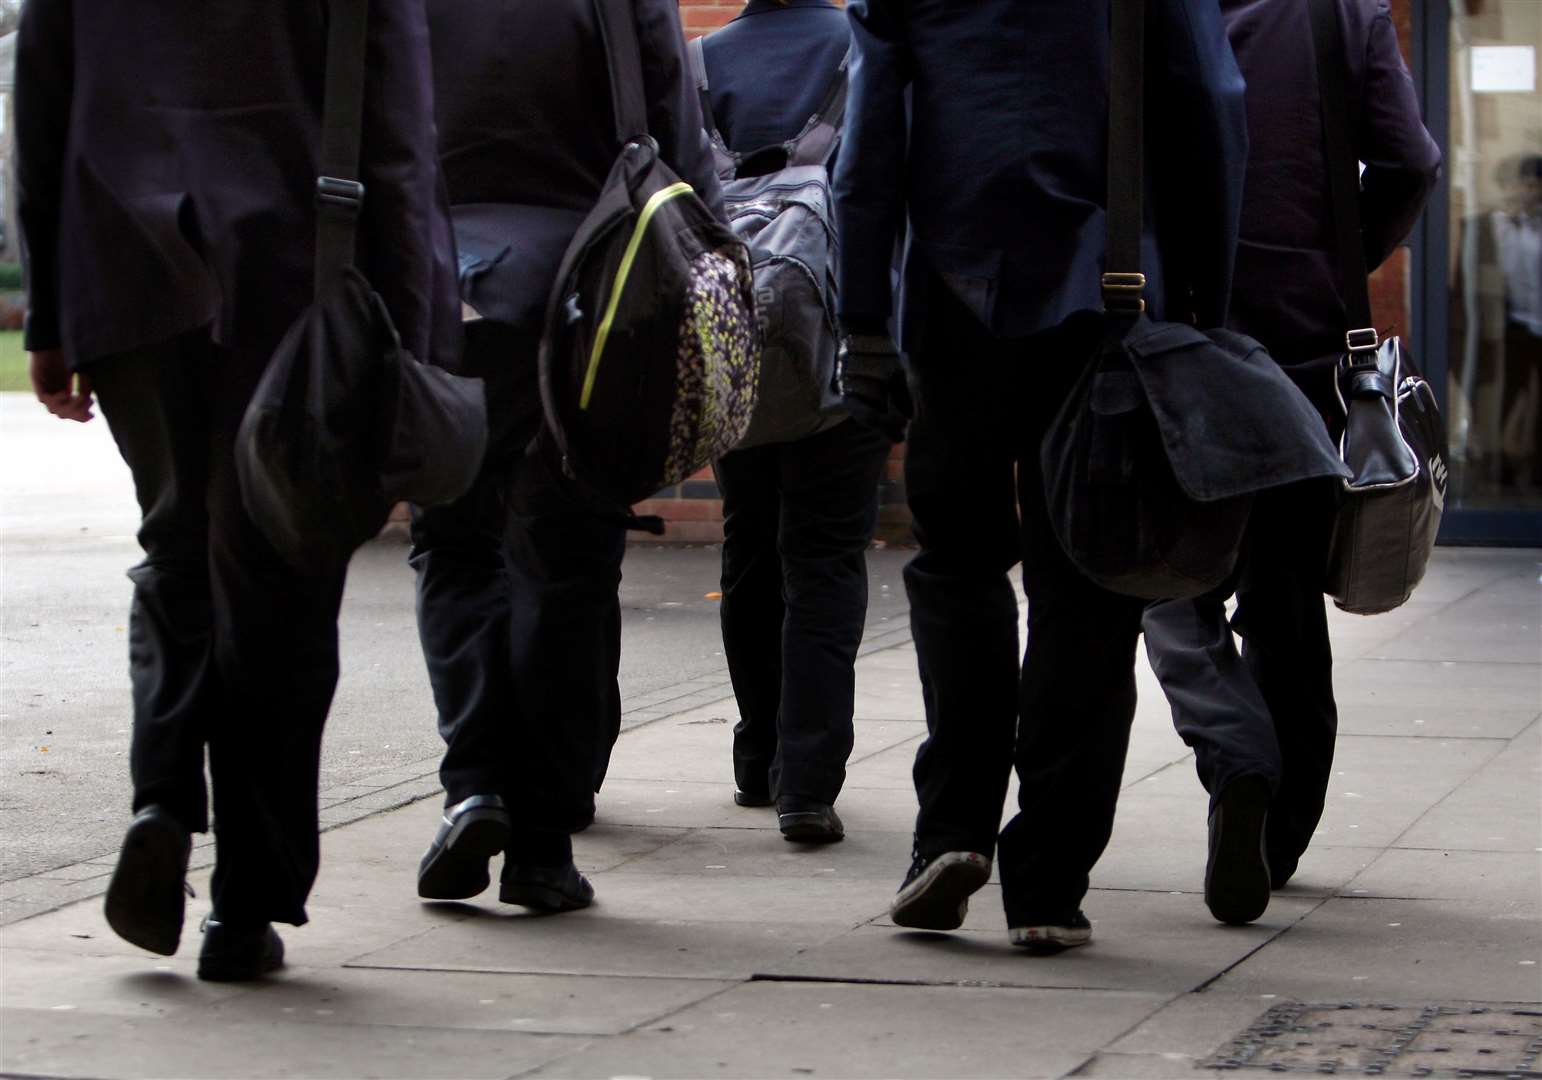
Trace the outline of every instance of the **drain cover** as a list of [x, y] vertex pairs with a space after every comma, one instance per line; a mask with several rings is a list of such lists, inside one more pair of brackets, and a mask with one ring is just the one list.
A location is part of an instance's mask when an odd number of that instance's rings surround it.
[[1542, 1078], [1542, 1009], [1504, 1006], [1452, 1005], [1409, 1006], [1353, 1003], [1329, 1004], [1284, 1003], [1273, 1008], [1202, 1065], [1214, 1069], [1262, 1069], [1277, 1072], [1434, 1077]]

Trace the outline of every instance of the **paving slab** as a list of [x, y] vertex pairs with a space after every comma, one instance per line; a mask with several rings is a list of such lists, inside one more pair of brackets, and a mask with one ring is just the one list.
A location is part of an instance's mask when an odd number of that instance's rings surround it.
[[[1101, 1045], [1161, 1006], [1166, 995], [1118, 992], [934, 988], [929, 987], [753, 982], [628, 1036], [594, 1042], [585, 1050], [553, 1061], [532, 1075], [572, 1077], [782, 1077], [805, 1076], [880, 1077], [1056, 1077], [1075, 1069]], [[775, 1038], [747, 1038], [749, 1031], [775, 1032]]]
[[1396, 898], [1500, 901], [1515, 904], [1542, 917], [1542, 854], [1486, 851], [1395, 849], [1382, 852], [1374, 862], [1345, 886], [1352, 895], [1385, 898]]
[[1542, 849], [1542, 815], [1538, 811], [1538, 792], [1542, 790], [1542, 723], [1537, 723], [1510, 742], [1480, 770], [1428, 812], [1397, 839], [1398, 846], [1446, 849], [1534, 852]]
[[[716, 874], [762, 879], [815, 880], [831, 877], [897, 883], [910, 863], [911, 833], [906, 820], [903, 832], [849, 831], [845, 839], [839, 843], [816, 845], [789, 843], [776, 829], [774, 815], [767, 827], [758, 829], [710, 829], [693, 832], [670, 845], [626, 863], [628, 872], [694, 878]], [[852, 803], [859, 802], [862, 793], [852, 793]], [[596, 878], [597, 889], [604, 878]]]
[[1218, 991], [1240, 994], [1272, 993], [1299, 1001], [1439, 1001], [1456, 1000], [1542, 1003], [1542, 922], [1533, 903], [1500, 903], [1479, 896], [1460, 901], [1363, 898], [1330, 898], [1272, 944], [1225, 973], [1215, 986]]
[[1542, 708], [1542, 663], [1505, 663], [1441, 661], [1434, 662], [1392, 659], [1361, 659], [1335, 665], [1335, 697], [1341, 713], [1350, 713], [1359, 705], [1406, 707], [1421, 709], [1469, 709], [1478, 701], [1482, 707], [1535, 712]]

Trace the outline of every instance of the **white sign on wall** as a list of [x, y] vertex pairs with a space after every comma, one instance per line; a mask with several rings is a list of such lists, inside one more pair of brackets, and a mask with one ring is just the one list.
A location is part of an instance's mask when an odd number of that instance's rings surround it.
[[1536, 91], [1536, 49], [1532, 46], [1473, 46], [1471, 50], [1471, 66], [1472, 90], [1477, 93], [1491, 93], [1514, 92], [1530, 93]]

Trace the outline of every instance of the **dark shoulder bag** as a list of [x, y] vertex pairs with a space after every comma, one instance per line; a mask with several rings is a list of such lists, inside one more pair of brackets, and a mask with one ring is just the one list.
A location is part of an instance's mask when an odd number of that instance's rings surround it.
[[331, 0], [328, 33], [323, 126], [317, 196], [315, 291], [313, 302], [287, 332], [265, 370], [238, 431], [235, 453], [244, 509], [285, 561], [300, 571], [330, 571], [345, 563], [358, 546], [377, 534], [396, 501], [430, 505], [451, 501], [465, 492], [477, 474], [486, 446], [488, 429], [481, 382], [421, 363], [403, 348], [385, 304], [354, 264], [358, 215], [367, 193], [359, 178], [369, 0]]
[[625, 0], [595, 0], [611, 81], [619, 155], [596, 203], [567, 248], [551, 294], [538, 363], [545, 426], [531, 450], [548, 457], [580, 502], [652, 531], [662, 531], [662, 522], [630, 516], [629, 506], [684, 479], [733, 447], [746, 432], [754, 406], [760, 366], [750, 262], [746, 248], [662, 159], [656, 141], [647, 134], [646, 94], [633, 4]]
[[1218, 587], [1234, 569], [1255, 491], [1311, 478], [1346, 475], [1316, 412], [1257, 341], [1220, 328], [1204, 332], [1186, 324], [1152, 321], [1145, 313], [1141, 249], [1144, 171], [1144, 0], [1114, 0], [1109, 123], [1107, 240], [1100, 341], [1043, 442], [1041, 456], [1049, 518], [1064, 551], [1082, 573], [1108, 590], [1149, 599], [1190, 598]]
[[1445, 430], [1431, 386], [1421, 375], [1398, 337], [1380, 338], [1372, 320], [1359, 209], [1358, 161], [1350, 143], [1348, 124], [1351, 106], [1346, 77], [1348, 67], [1343, 32], [1333, 0], [1310, 0], [1333, 217], [1351, 329], [1346, 336], [1346, 352], [1331, 361], [1343, 430], [1338, 449], [1348, 470], [1330, 547], [1326, 590], [1340, 609], [1361, 615], [1394, 609], [1407, 600], [1424, 575], [1439, 529], [1447, 482]]

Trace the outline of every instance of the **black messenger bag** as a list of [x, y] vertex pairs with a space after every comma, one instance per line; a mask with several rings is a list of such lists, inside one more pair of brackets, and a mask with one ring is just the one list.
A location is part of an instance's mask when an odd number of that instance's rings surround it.
[[318, 193], [314, 300], [281, 340], [245, 412], [236, 440], [235, 459], [244, 509], [285, 561], [299, 571], [328, 572], [344, 564], [359, 545], [376, 535], [398, 500], [429, 506], [454, 500], [467, 490], [477, 474], [486, 447], [488, 428], [481, 382], [421, 363], [403, 348], [384, 302], [354, 265], [357, 219], [366, 191], [358, 180], [369, 0], [331, 0], [328, 33], [323, 132]]
[[1108, 229], [1101, 323], [1092, 357], [1041, 444], [1041, 461], [1050, 523], [1072, 563], [1091, 580], [1112, 591], [1152, 600], [1195, 597], [1219, 586], [1235, 567], [1255, 492], [1300, 480], [1347, 475], [1314, 408], [1257, 341], [1223, 329], [1201, 331], [1185, 324], [1152, 321], [1145, 315], [1145, 277], [1140, 271], [1144, 153], [1143, 100], [1145, 0], [1114, 0], [1109, 124]]
[[1351, 328], [1346, 338], [1347, 351], [1336, 359], [1334, 383], [1343, 426], [1339, 452], [1351, 475], [1344, 482], [1330, 547], [1326, 589], [1340, 609], [1357, 614], [1373, 614], [1394, 609], [1406, 601], [1423, 577], [1438, 534], [1447, 484], [1445, 429], [1432, 391], [1397, 337], [1381, 340], [1372, 321], [1358, 201], [1358, 164], [1350, 144], [1347, 122], [1349, 107], [1343, 34], [1333, 0], [1310, 0], [1333, 216]]

